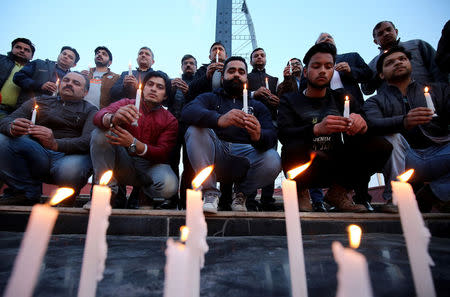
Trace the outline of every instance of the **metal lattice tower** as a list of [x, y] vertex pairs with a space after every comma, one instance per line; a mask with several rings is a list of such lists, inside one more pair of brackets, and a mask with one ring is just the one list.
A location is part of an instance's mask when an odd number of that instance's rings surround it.
[[248, 59], [252, 50], [257, 48], [257, 44], [255, 32], [252, 20], [246, 4], [245, 0], [217, 0], [216, 25], [216, 41], [219, 41], [223, 43], [227, 52], [228, 56], [234, 55], [241, 56]]

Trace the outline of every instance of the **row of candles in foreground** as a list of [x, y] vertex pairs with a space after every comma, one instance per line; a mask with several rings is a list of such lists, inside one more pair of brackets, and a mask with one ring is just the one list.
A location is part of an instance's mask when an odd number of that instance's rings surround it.
[[[213, 170], [213, 166], [209, 166], [199, 173], [192, 183], [194, 190], [187, 189], [186, 228], [182, 228], [182, 243], [169, 238], [167, 242], [164, 293], [165, 297], [186, 296], [195, 297], [200, 296], [200, 271], [204, 264], [204, 255], [208, 251], [207, 238], [207, 226], [202, 208], [202, 193], [199, 189], [202, 183]], [[72, 194], [72, 189], [60, 188], [48, 204], [33, 206], [27, 227], [4, 296], [6, 297], [21, 296], [25, 297], [32, 296], [39, 274], [39, 269], [47, 247], [58, 213], [57, 209], [51, 207]], [[431, 297], [436, 296], [430, 268], [434, 264], [427, 251], [430, 234], [424, 223], [411, 186], [406, 182], [413, 171], [413, 169], [398, 177], [400, 181], [392, 181], [394, 203], [398, 205], [403, 230], [405, 238], [417, 296], [422, 297]], [[79, 297], [96, 296], [97, 281], [102, 280], [107, 252], [106, 233], [108, 226], [108, 219], [111, 212], [110, 200], [111, 190], [107, 185], [112, 175], [112, 171], [108, 171], [102, 177], [99, 185], [94, 186], [92, 204], [90, 212], [78, 293]], [[288, 172], [288, 178], [282, 184], [288, 246], [292, 295], [294, 297], [307, 297], [307, 286], [301, 228], [299, 217], [296, 183], [293, 179], [309, 167], [314, 157], [312, 155], [311, 161], [295, 169]], [[355, 249], [345, 248], [338, 242], [333, 242], [332, 249], [335, 260], [339, 266], [337, 297], [371, 297], [372, 293], [367, 262], [364, 256], [355, 250], [359, 245], [362, 230], [357, 226], [352, 224], [349, 228], [351, 246]]]

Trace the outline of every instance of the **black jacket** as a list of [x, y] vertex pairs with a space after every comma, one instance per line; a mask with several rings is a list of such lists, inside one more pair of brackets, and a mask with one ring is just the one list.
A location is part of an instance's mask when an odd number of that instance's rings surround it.
[[11, 56], [11, 53], [8, 53], [8, 55], [0, 55], [0, 89], [1, 89], [8, 78], [15, 64], [15, 63]]
[[[123, 83], [123, 81], [126, 75], [128, 75], [128, 71], [124, 71], [117, 80], [110, 90], [111, 102], [115, 102], [123, 98], [134, 99], [136, 98], [136, 93], [137, 89], [133, 86], [127, 87], [129, 88], [124, 88]], [[135, 76], [138, 82], [142, 82], [147, 74], [154, 69], [150, 68], [146, 71], [136, 70], [132, 70], [133, 77], [134, 76]]]
[[[271, 93], [276, 95], [277, 86], [278, 78], [266, 74], [265, 70], [260, 71], [254, 68], [247, 76], [248, 82], [248, 88], [249, 92], [257, 91], [260, 87], [264, 87], [266, 86], [265, 82], [265, 78], [268, 77], [268, 81], [269, 89]], [[277, 112], [278, 107], [270, 105], [265, 98], [252, 98], [260, 101], [271, 111], [272, 119], [276, 120]]]

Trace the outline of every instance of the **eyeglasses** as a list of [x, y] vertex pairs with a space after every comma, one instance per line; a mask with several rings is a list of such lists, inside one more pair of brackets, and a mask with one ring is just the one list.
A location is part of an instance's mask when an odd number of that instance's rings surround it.
[[301, 66], [301, 63], [299, 62], [291, 62], [291, 65], [294, 66]]

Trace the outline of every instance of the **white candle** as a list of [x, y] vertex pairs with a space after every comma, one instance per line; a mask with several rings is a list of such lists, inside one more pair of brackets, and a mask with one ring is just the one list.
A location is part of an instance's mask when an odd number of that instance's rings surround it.
[[435, 109], [434, 104], [432, 100], [431, 96], [429, 92], [429, 88], [427, 87], [425, 87], [424, 90], [424, 94], [426, 101], [428, 109], [429, 108], [434, 112], [433, 117], [436, 117]]
[[58, 77], [57, 80], [55, 84], [56, 84], [57, 89], [54, 93], [53, 91], [53, 96], [57, 96], [58, 92], [59, 84], [60, 84], [60, 80]]
[[[142, 91], [141, 88], [141, 84], [139, 84], [139, 87], [136, 92], [135, 106], [137, 110], [138, 115], [139, 114], [141, 98]], [[131, 124], [134, 126], [138, 126], [138, 121], [136, 120]]]
[[428, 246], [431, 236], [429, 230], [425, 225], [421, 214], [419, 210], [413, 190], [410, 184], [406, 182], [408, 179], [405, 175], [413, 174], [411, 170], [399, 177], [400, 181], [391, 181], [393, 196], [393, 203], [398, 205], [402, 228], [406, 242], [408, 255], [411, 266], [416, 293], [418, 297], [432, 297], [436, 296], [434, 285], [430, 268], [434, 263], [428, 252]]
[[219, 54], [220, 50], [219, 49], [216, 53], [216, 63], [220, 62], [219, 61]]
[[33, 125], [35, 124], [36, 120], [38, 106], [36, 103], [33, 109], [32, 114], [31, 121]]
[[166, 257], [164, 291], [164, 297], [191, 297], [192, 295], [190, 290], [191, 286], [188, 282], [191, 271], [189, 271], [189, 260], [190, 256], [188, 247], [179, 242], [175, 242], [171, 237], [167, 241], [167, 247], [165, 253]]
[[350, 112], [350, 107], [349, 96], [345, 96], [344, 108], [344, 112], [343, 115], [345, 118], [349, 118]]
[[128, 66], [129, 72], [128, 70], [128, 75], [131, 76], [132, 74], [132, 66], [131, 61], [130, 59]]
[[289, 74], [292, 75], [292, 67], [291, 60], [289, 60]]
[[111, 213], [110, 199], [111, 195], [111, 189], [106, 186], [112, 176], [112, 171], [107, 171], [102, 177], [100, 184], [94, 186], [91, 202], [92, 203], [90, 211], [82, 266], [78, 294], [79, 297], [87, 297], [96, 295], [97, 282], [103, 279], [104, 264], [107, 256], [107, 251], [106, 232], [109, 224], [108, 220]]
[[67, 188], [60, 188], [49, 204], [37, 204], [33, 206], [22, 242], [14, 264], [13, 270], [5, 291], [4, 297], [14, 297], [18, 296], [25, 297], [32, 296], [39, 274], [43, 258], [46, 252], [49, 240], [56, 220], [58, 215], [58, 210], [49, 206], [59, 203], [63, 199], [73, 194], [74, 190]]
[[296, 183], [293, 179], [308, 168], [315, 156], [313, 153], [309, 162], [289, 171], [288, 174], [288, 178], [282, 182], [282, 187], [284, 207], [285, 213], [286, 229], [288, 245], [289, 262], [290, 270], [292, 297], [308, 296], [304, 257], [301, 228], [299, 214], [298, 198], [297, 193]]
[[338, 283], [336, 297], [372, 297], [372, 291], [368, 269], [368, 265], [364, 256], [352, 249], [343, 247], [341, 243], [335, 241], [332, 244], [332, 249], [335, 261], [338, 265], [338, 271], [337, 275]]
[[243, 95], [243, 111], [247, 113], [248, 113], [248, 91], [246, 87], [246, 84], [244, 84]]
[[200, 296], [200, 269], [204, 267], [204, 256], [207, 251], [208, 253], [209, 248], [206, 241], [207, 233], [207, 226], [204, 215], [203, 210], [202, 193], [199, 188], [203, 182], [211, 173], [213, 169], [213, 166], [208, 166], [199, 173], [193, 181], [192, 183], [194, 190], [187, 189], [186, 198], [186, 225], [189, 229], [189, 236], [186, 242], [186, 246], [188, 246], [191, 254], [190, 263], [189, 283], [192, 294], [191, 296]]
[[267, 76], [265, 79], [265, 86], [268, 90], [269, 88], [269, 82], [267, 81], [269, 81]]

